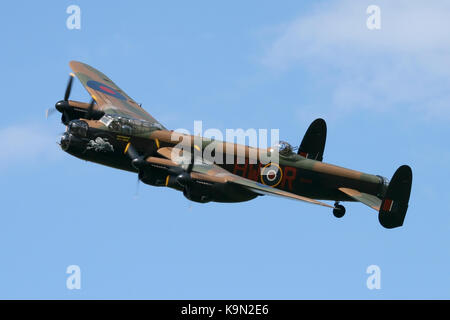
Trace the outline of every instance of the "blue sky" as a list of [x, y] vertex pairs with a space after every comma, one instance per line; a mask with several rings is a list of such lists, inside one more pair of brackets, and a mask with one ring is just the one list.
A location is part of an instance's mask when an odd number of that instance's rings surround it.
[[[160, 3], [89, 1], [59, 1], [57, 5], [17, 1], [4, 3], [0, 12], [2, 115], [0, 119], [0, 187], [2, 208], [0, 218], [0, 298], [77, 299], [105, 298], [166, 299], [335, 299], [450, 298], [449, 134], [450, 108], [450, 5], [445, 1], [320, 1], [239, 1], [215, 2], [205, 1]], [[73, 158], [61, 151], [55, 142], [64, 129], [57, 115], [45, 121], [44, 111], [62, 98], [68, 77], [70, 60], [79, 60], [99, 68], [168, 128], [192, 128], [194, 120], [202, 120], [204, 128], [278, 128], [282, 139], [298, 145], [310, 122], [320, 116], [328, 121], [328, 135], [324, 161], [390, 178], [398, 166], [409, 163], [414, 173], [410, 206], [403, 229], [385, 230], [378, 223], [376, 213], [362, 204], [346, 203], [347, 215], [338, 221], [327, 208], [266, 196], [243, 204], [192, 204], [176, 191], [141, 185], [136, 198], [136, 176]], [[381, 30], [366, 29], [366, 8], [370, 3], [381, 6]], [[66, 29], [66, 8], [73, 3], [81, 7], [81, 30]], [[81, 290], [66, 289], [67, 266], [78, 265], [81, 269]], [[381, 268], [381, 290], [368, 290], [366, 268], [375, 264]], [[70, 98], [89, 102], [89, 97], [77, 80]]]

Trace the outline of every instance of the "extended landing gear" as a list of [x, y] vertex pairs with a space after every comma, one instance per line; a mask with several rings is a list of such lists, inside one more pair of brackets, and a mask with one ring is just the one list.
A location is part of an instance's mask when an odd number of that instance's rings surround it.
[[335, 202], [333, 211], [333, 215], [337, 218], [342, 218], [345, 214], [346, 210], [344, 206], [340, 205], [339, 202]]

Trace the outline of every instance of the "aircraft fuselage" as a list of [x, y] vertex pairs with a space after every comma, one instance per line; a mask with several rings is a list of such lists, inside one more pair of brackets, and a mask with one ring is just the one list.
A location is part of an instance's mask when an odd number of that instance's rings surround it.
[[[230, 164], [225, 163], [217, 165], [236, 175], [276, 188], [299, 195], [321, 200], [349, 201], [355, 201], [339, 190], [340, 187], [355, 189], [368, 194], [381, 197], [385, 191], [386, 183], [384, 178], [302, 157], [296, 153], [287, 157], [279, 156], [279, 173], [265, 176], [261, 174], [268, 165], [263, 164], [258, 159], [255, 164], [249, 156], [239, 162], [236, 155]], [[155, 155], [158, 149], [164, 147], [173, 147], [174, 143], [171, 139], [173, 132], [166, 130], [155, 130], [148, 134], [137, 136], [106, 130], [98, 120], [76, 120], [69, 123], [67, 130], [61, 140], [63, 150], [78, 158], [123, 170], [134, 172], [138, 171], [131, 163], [129, 157], [123, 152], [129, 142], [146, 157]], [[172, 186], [167, 184], [167, 174], [164, 166], [156, 167], [148, 169], [147, 179], [143, 176], [139, 178], [146, 183], [157, 186]], [[243, 201], [253, 199], [253, 195], [244, 197], [237, 197], [236, 200]], [[212, 141], [206, 139], [201, 139], [202, 149]], [[228, 147], [236, 148], [240, 145], [226, 143]], [[77, 125], [70, 124], [77, 123], [84, 128], [80, 129]], [[175, 184], [174, 188], [181, 190]]]

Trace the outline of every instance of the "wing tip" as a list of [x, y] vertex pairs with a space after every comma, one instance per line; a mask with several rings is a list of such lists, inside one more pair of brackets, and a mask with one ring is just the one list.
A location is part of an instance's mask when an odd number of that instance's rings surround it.
[[69, 61], [69, 65], [71, 69], [74, 69], [80, 66], [89, 67], [88, 65], [82, 62], [74, 60], [70, 60], [72, 61]]

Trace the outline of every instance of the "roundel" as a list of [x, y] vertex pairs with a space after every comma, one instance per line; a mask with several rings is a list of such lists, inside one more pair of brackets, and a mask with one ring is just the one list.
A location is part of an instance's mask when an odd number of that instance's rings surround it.
[[270, 163], [261, 168], [261, 182], [266, 185], [273, 187], [275, 187], [281, 182], [282, 178], [282, 173], [283, 175], [281, 168], [276, 164]]
[[95, 80], [90, 80], [85, 84], [89, 87], [95, 90], [100, 92], [114, 97], [121, 100], [127, 100], [125, 96], [124, 96], [119, 92], [115, 89], [100, 82], [94, 81]]

